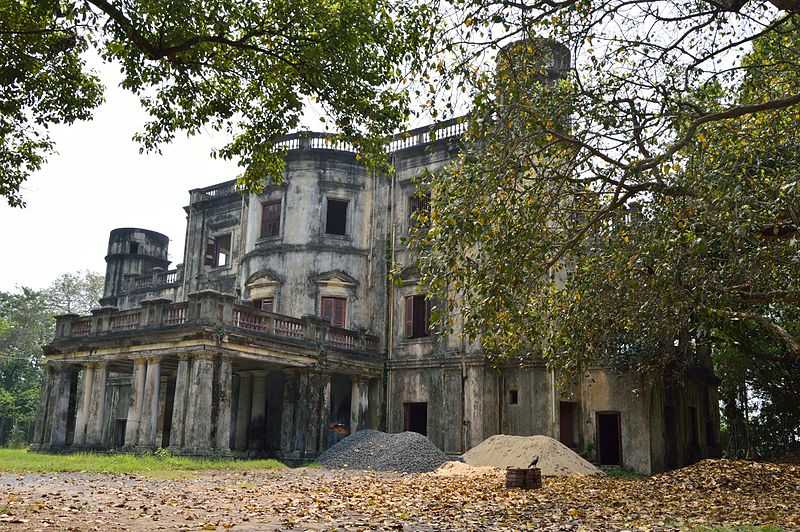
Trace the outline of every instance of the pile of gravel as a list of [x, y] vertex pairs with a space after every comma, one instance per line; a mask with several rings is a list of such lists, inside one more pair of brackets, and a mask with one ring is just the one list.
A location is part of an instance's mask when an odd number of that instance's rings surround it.
[[373, 430], [361, 430], [342, 440], [320, 455], [319, 462], [327, 468], [407, 472], [426, 472], [435, 470], [448, 460], [447, 456], [423, 435], [413, 432], [391, 434]]

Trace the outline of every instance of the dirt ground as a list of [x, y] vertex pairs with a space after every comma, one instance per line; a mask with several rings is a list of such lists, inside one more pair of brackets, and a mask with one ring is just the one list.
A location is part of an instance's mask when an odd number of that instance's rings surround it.
[[184, 478], [153, 478], [124, 475], [69, 473], [17, 475], [0, 474], [0, 530], [476, 530], [677, 530], [716, 525], [772, 525], [785, 530], [800, 530], [800, 466], [709, 460], [675, 472], [641, 479], [602, 477], [545, 478], [543, 490], [504, 490], [502, 471], [466, 477], [445, 477], [428, 474], [404, 475], [300, 468], [262, 471], [203, 472]]

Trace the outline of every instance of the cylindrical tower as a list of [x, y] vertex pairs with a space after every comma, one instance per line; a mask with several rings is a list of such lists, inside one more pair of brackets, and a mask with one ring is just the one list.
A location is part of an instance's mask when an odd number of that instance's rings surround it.
[[109, 239], [107, 255], [105, 259], [107, 264], [105, 278], [104, 295], [100, 302], [103, 306], [117, 306], [117, 296], [125, 289], [127, 277], [151, 273], [155, 267], [166, 270], [169, 264], [168, 257], [169, 238], [165, 235], [154, 231], [137, 228], [119, 228], [111, 231]]

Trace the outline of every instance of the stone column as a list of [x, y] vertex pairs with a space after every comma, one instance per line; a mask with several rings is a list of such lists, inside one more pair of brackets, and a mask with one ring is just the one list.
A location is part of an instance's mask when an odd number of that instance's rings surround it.
[[294, 437], [293, 448], [300, 458], [305, 456], [306, 443], [310, 436], [307, 432], [308, 428], [308, 422], [312, 405], [309, 390], [309, 376], [308, 372], [302, 372], [297, 374], [296, 379], [296, 393], [294, 419]]
[[50, 421], [49, 448], [54, 449], [59, 449], [65, 447], [68, 421], [68, 416], [70, 397], [70, 383], [71, 369], [64, 367], [54, 368], [54, 384], [51, 391]]
[[134, 365], [131, 386], [130, 398], [126, 424], [125, 447], [133, 447], [137, 445], [138, 441], [139, 427], [141, 418], [146, 374], [146, 359], [143, 357], [138, 357], [133, 360]]
[[266, 371], [255, 371], [253, 375], [252, 392], [251, 413], [250, 419], [248, 448], [253, 451], [262, 451], [265, 446], [266, 426], [265, 422], [266, 408]]
[[159, 410], [160, 370], [160, 359], [157, 357], [148, 357], [139, 430], [138, 446], [144, 448], [156, 448], [157, 423]]
[[170, 449], [176, 451], [184, 447], [184, 438], [186, 423], [186, 415], [188, 404], [188, 395], [190, 384], [190, 358], [188, 354], [180, 353], [176, 378], [170, 436]]
[[[167, 394], [169, 384], [167, 376], [162, 375], [160, 379], [159, 391], [157, 423], [156, 432], [156, 447], [165, 447], [163, 443], [165, 426]], [[165, 446], [168, 447], [169, 443]]]
[[235, 433], [234, 446], [237, 451], [243, 451], [247, 449], [248, 441], [248, 426], [250, 421], [251, 415], [252, 392], [253, 382], [252, 375], [248, 373], [240, 373], [239, 378], [238, 405]]
[[86, 436], [87, 420], [89, 415], [89, 411], [93, 379], [95, 365], [91, 363], [84, 364], [83, 375], [83, 383], [79, 406], [77, 411], [75, 429], [73, 443], [73, 447], [83, 447], [86, 443]]
[[213, 365], [213, 355], [206, 353], [197, 354], [193, 361], [190, 381], [188, 406], [186, 416], [186, 429], [184, 439], [184, 448], [194, 453], [205, 454], [210, 450], [211, 444], [212, 391], [214, 370]]
[[232, 367], [230, 357], [222, 355], [219, 359], [218, 388], [217, 400], [216, 439], [216, 448], [223, 453], [228, 453], [230, 452], [232, 405]]
[[[305, 429], [299, 429], [305, 431], [305, 458], [316, 457], [327, 445], [327, 427], [330, 415], [330, 375], [322, 373], [312, 373], [306, 376], [307, 382], [305, 398], [308, 408]], [[302, 392], [299, 396], [299, 403], [305, 401]]]
[[105, 422], [105, 399], [107, 371], [107, 362], [100, 362], [95, 366], [92, 386], [91, 398], [89, 404], [89, 408], [86, 427], [86, 445], [93, 447], [101, 447], [103, 444], [103, 437]]
[[298, 388], [298, 376], [296, 372], [292, 371], [285, 371], [285, 381], [283, 393], [283, 406], [281, 418], [281, 439], [280, 444], [282, 456], [287, 457], [295, 450], [295, 417]]
[[54, 375], [50, 365], [46, 365], [43, 375], [43, 382], [40, 394], [38, 411], [34, 424], [33, 439], [31, 447], [34, 450], [38, 450], [45, 446], [49, 440], [49, 436], [46, 436], [46, 428], [49, 418], [49, 401], [54, 379]]
[[368, 380], [358, 377], [353, 377], [352, 381], [351, 396], [351, 407], [350, 430], [351, 433], [361, 430], [367, 427], [367, 419], [369, 404], [369, 384]]

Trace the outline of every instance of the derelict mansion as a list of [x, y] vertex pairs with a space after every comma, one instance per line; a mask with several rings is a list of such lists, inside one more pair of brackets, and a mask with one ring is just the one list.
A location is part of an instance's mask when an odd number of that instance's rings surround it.
[[[679, 390], [667, 383], [649, 386], [636, 376], [591, 369], [573, 389], [560, 391], [545, 366], [493, 368], [484, 361], [479, 344], [465, 343], [460, 334], [438, 336], [430, 334], [424, 292], [418, 287], [414, 259], [402, 244], [419, 203], [411, 178], [425, 169], [436, 169], [454, 158], [464, 126], [452, 120], [405, 133], [386, 145], [397, 173], [391, 177], [370, 173], [357, 161], [352, 147], [318, 133], [296, 133], [281, 141], [287, 149], [284, 185], [268, 187], [261, 195], [240, 193], [233, 181], [190, 191], [183, 262], [170, 270], [167, 236], [146, 229], [126, 228], [110, 231], [104, 297], [91, 316], [60, 315], [55, 340], [46, 348], [47, 368], [33, 448], [43, 450], [78, 448], [142, 450], [164, 447], [181, 454], [208, 455], [274, 456], [290, 461], [310, 460], [347, 432], [366, 428], [423, 433], [447, 453], [461, 453], [493, 434], [548, 434], [606, 464], [618, 464], [648, 473], [718, 453], [717, 385], [709, 371], [698, 370]], [[399, 283], [387, 280], [391, 262], [405, 266]]]

